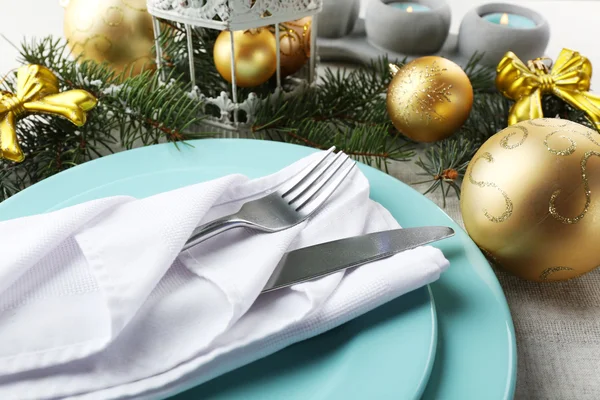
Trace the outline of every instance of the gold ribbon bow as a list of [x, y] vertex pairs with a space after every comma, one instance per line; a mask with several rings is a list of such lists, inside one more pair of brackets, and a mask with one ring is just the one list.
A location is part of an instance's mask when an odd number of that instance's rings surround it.
[[57, 77], [47, 68], [39, 65], [28, 65], [19, 68], [17, 75], [17, 87], [16, 94], [0, 90], [0, 157], [17, 162], [23, 161], [24, 155], [18, 143], [15, 124], [18, 119], [30, 113], [42, 113], [63, 116], [79, 127], [86, 123], [86, 112], [93, 108], [97, 102], [96, 98], [84, 90], [71, 90], [59, 93]]
[[543, 117], [541, 99], [543, 94], [552, 94], [578, 109], [584, 111], [597, 128], [600, 128], [600, 96], [589, 93], [592, 68], [590, 61], [577, 52], [567, 49], [563, 49], [550, 71], [541, 58], [529, 61], [527, 66], [513, 52], [508, 52], [499, 63], [497, 69], [496, 85], [499, 91], [505, 96], [516, 101], [509, 112], [508, 125], [514, 124], [520, 121]]

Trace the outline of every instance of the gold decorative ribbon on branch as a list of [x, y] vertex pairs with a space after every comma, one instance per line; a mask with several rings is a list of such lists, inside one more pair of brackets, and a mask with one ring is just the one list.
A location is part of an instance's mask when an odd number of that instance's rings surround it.
[[15, 94], [0, 90], [0, 157], [16, 162], [24, 161], [24, 154], [18, 142], [16, 131], [16, 121], [29, 114], [41, 113], [62, 116], [78, 126], [84, 125], [86, 121], [86, 113], [96, 105], [97, 101], [95, 97], [86, 91], [78, 89], [59, 93], [58, 79], [48, 68], [38, 65], [27, 65], [19, 68], [17, 75], [17, 89]]
[[577, 52], [563, 48], [551, 69], [542, 61], [546, 58], [531, 59], [526, 66], [513, 52], [507, 52], [497, 67], [496, 87], [506, 97], [516, 101], [509, 112], [508, 125], [512, 125], [521, 121], [543, 117], [541, 98], [545, 94], [551, 94], [561, 99], [577, 109], [584, 111], [596, 128], [600, 130], [600, 96], [589, 93], [592, 70], [592, 66], [589, 60]]

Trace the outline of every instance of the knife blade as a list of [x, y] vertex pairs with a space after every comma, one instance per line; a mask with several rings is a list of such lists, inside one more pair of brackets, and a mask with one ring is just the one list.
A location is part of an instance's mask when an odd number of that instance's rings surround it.
[[324, 276], [349, 268], [358, 266], [389, 257], [397, 253], [450, 237], [454, 235], [454, 230], [448, 227], [440, 226], [432, 226], [390, 230], [346, 238], [306, 247], [287, 252], [278, 264], [261, 293], [265, 293]]

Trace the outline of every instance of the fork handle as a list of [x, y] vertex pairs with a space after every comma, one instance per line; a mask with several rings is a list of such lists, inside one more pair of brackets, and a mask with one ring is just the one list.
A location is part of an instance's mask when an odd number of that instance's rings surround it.
[[223, 232], [238, 227], [243, 226], [243, 221], [238, 218], [235, 213], [231, 215], [225, 216], [206, 223], [195, 228], [190, 237], [181, 250], [184, 251], [196, 245], [201, 242], [206, 240]]

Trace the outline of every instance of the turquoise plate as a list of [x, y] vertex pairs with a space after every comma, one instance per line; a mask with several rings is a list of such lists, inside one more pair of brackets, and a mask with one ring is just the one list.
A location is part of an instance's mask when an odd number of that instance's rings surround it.
[[[359, 166], [371, 183], [371, 197], [386, 207], [403, 226], [444, 225], [453, 227], [458, 234], [438, 244], [452, 265], [431, 288], [436, 301], [435, 308], [427, 288], [415, 291], [325, 334], [289, 347], [273, 355], [180, 394], [178, 400], [204, 398], [235, 399], [407, 399], [421, 397], [428, 399], [509, 399], [513, 396], [516, 374], [516, 348], [511, 317], [501, 288], [486, 260], [473, 242], [443, 211], [417, 192], [390, 176], [364, 165]], [[109, 195], [128, 194], [141, 197], [236, 172], [256, 177], [272, 173], [314, 151], [310, 148], [266, 141], [215, 139], [191, 142], [195, 147], [159, 145], [121, 153], [90, 162], [43, 181], [0, 204], [0, 220], [38, 213]]]
[[[437, 323], [434, 303], [429, 288], [421, 288], [325, 334], [290, 347], [271, 356], [179, 395], [178, 400], [213, 398], [228, 399], [284, 399], [329, 398], [335, 394], [349, 393], [364, 399], [370, 394], [385, 397], [416, 399], [422, 395], [432, 369], [437, 341]], [[256, 141], [207, 140], [195, 143], [195, 148], [183, 146], [181, 153], [172, 145], [154, 146], [109, 156], [67, 171], [29, 188], [0, 205], [0, 220], [57, 209], [102, 197], [124, 194], [142, 197], [234, 173], [243, 173], [252, 177], [260, 177], [276, 171], [307, 154], [312, 150], [307, 148]], [[165, 388], [162, 394], [165, 398], [196, 386], [198, 382], [190, 380], [185, 387]], [[371, 385], [364, 385], [365, 376], [369, 379]]]

